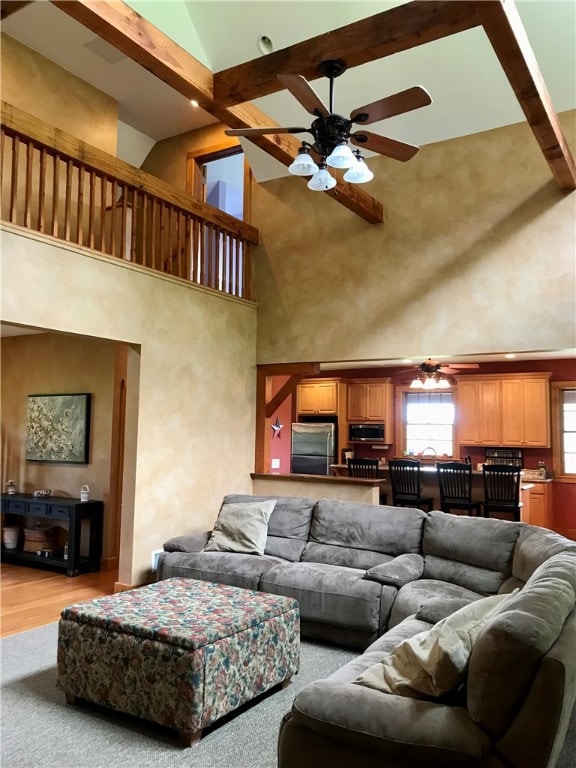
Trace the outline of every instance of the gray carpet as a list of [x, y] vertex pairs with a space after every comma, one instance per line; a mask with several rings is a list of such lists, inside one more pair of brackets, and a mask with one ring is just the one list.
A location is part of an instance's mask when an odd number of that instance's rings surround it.
[[[276, 747], [279, 721], [289, 709], [295, 694], [306, 684], [328, 675], [356, 655], [355, 651], [303, 641], [301, 651], [301, 671], [285, 690], [275, 692], [227, 717], [206, 731], [199, 745], [191, 749], [182, 748], [172, 731], [90, 705], [68, 706], [62, 693], [55, 689], [57, 623], [2, 639], [0, 646], [2, 673], [1, 721], [1, 768], [185, 768], [276, 768]], [[576, 722], [573, 722], [558, 768], [576, 768]]]

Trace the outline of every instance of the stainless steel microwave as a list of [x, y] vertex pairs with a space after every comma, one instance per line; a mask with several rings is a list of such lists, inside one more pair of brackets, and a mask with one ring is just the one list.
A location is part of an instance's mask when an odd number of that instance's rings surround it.
[[349, 442], [364, 442], [385, 443], [385, 423], [350, 423], [349, 425], [348, 438]]

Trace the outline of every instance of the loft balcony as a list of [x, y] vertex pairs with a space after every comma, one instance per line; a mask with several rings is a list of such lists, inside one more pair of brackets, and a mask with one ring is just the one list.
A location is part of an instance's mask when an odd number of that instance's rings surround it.
[[258, 230], [250, 225], [195, 199], [155, 177], [50, 126], [9, 104], [1, 101], [1, 220], [70, 243], [91, 249], [131, 264], [150, 269], [239, 298], [253, 300], [251, 246], [258, 243]]

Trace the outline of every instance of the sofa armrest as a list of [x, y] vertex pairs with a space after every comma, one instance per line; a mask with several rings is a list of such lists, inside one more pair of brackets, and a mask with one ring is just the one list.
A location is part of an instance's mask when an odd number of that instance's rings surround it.
[[351, 683], [321, 680], [305, 687], [295, 698], [291, 713], [294, 723], [324, 736], [409, 761], [417, 764], [451, 766], [479, 760], [492, 749], [492, 741], [470, 718], [466, 709], [431, 701], [386, 694]]
[[171, 539], [164, 543], [163, 548], [165, 552], [198, 552], [203, 550], [209, 539], [211, 531], [205, 532], [197, 532], [190, 534], [178, 536]]
[[402, 554], [387, 562], [373, 567], [366, 571], [365, 579], [371, 580], [400, 589], [404, 585], [421, 577], [424, 570], [424, 560], [422, 556], [417, 554]]

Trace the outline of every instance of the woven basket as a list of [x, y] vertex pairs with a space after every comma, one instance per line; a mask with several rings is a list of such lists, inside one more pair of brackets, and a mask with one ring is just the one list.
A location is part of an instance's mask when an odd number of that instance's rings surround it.
[[58, 527], [54, 527], [43, 528], [38, 526], [24, 529], [24, 543], [23, 550], [29, 552], [36, 552], [42, 550], [54, 550], [58, 548]]

